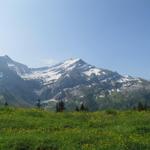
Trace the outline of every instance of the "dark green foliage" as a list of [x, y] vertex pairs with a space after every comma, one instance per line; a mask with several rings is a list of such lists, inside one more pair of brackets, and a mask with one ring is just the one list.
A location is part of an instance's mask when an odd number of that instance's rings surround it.
[[85, 109], [84, 104], [82, 102], [80, 109], [80, 111], [84, 111]]
[[75, 111], [79, 112], [79, 108], [80, 107], [76, 106]]
[[56, 112], [63, 112], [65, 109], [65, 104], [62, 100], [60, 101], [56, 104]]
[[138, 104], [138, 111], [140, 111], [144, 110], [144, 107], [142, 103], [140, 101]]
[[38, 99], [36, 104], [37, 108], [41, 108], [41, 101], [42, 100]]
[[146, 111], [150, 109], [148, 105], [146, 103], [144, 104], [141, 102], [139, 102], [137, 108], [135, 106], [134, 110], [142, 111]]
[[107, 97], [98, 97], [97, 100], [98, 105], [99, 109], [103, 110], [106, 109], [121, 109], [119, 110], [124, 109], [137, 109], [138, 104], [141, 103], [142, 103], [143, 106], [141, 106], [146, 108], [144, 109], [148, 109], [148, 108], [150, 105], [150, 90], [140, 89], [142, 90], [137, 90], [122, 92], [112, 92], [111, 95], [107, 95]]
[[87, 111], [88, 109], [84, 106], [83, 102], [80, 107], [80, 111]]
[[7, 101], [5, 101], [4, 106], [7, 107], [8, 105]]

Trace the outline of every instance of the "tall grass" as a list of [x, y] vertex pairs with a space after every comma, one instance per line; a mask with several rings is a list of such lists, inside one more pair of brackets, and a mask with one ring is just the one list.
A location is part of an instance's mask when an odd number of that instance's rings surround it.
[[127, 111], [116, 111], [112, 110], [92, 113], [88, 112], [76, 112], [68, 113], [70, 112], [59, 113], [49, 112], [41, 110], [33, 109], [24, 109], [4, 108], [0, 108], [0, 150], [150, 150], [150, 112]]

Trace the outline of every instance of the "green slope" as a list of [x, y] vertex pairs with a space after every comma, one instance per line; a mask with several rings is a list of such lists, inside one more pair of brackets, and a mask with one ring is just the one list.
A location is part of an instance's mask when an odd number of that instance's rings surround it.
[[150, 150], [150, 111], [145, 112], [129, 111], [120, 112], [114, 111], [107, 111], [90, 113], [86, 112], [70, 112], [62, 113], [48, 112], [41, 110], [29, 109], [0, 108], [0, 150]]

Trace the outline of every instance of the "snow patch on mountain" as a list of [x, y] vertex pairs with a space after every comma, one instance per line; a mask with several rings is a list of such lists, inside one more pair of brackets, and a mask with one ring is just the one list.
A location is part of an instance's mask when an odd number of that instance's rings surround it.
[[57, 72], [53, 71], [50, 69], [42, 71], [33, 71], [32, 73], [23, 75], [22, 77], [25, 79], [30, 80], [31, 79], [42, 80], [44, 84], [44, 85], [49, 84], [56, 81], [57, 80], [61, 77], [61, 74]]
[[64, 69], [68, 68], [80, 60], [79, 58], [75, 59], [71, 59], [67, 60], [63, 63], [61, 63], [63, 64], [58, 67], [66, 68]]
[[8, 63], [8, 67], [14, 67], [16, 65]]
[[118, 80], [118, 82], [123, 83], [134, 81], [142, 82], [141, 81], [139, 78], [134, 78], [130, 76], [126, 75], [124, 76], [122, 76], [122, 78]]
[[71, 59], [64, 61], [64, 62], [51, 67], [40, 70], [38, 69], [39, 70], [34, 69], [31, 73], [22, 75], [22, 79], [23, 78], [27, 80], [35, 79], [36, 80], [42, 80], [43, 84], [46, 85], [56, 82], [57, 80], [63, 76], [69, 77], [70, 75], [67, 73], [69, 72], [77, 67], [77, 65], [80, 60], [79, 58], [75, 59]]
[[[30, 73], [25, 73], [21, 75], [22, 78], [26, 80], [38, 80], [42, 81], [40, 82], [43, 86], [47, 86], [47, 88], [51, 87], [52, 85], [57, 86], [62, 82], [62, 86], [66, 85], [70, 86], [70, 81], [72, 87], [70, 88], [72, 88], [79, 85], [86, 84], [88, 84], [84, 86], [89, 86], [89, 88], [93, 86], [104, 84], [108, 85], [108, 87], [110, 87], [115, 90], [119, 87], [115, 86], [119, 83], [120, 86], [118, 92], [121, 88], [126, 88], [131, 86], [136, 85], [141, 82], [142, 82], [140, 79], [131, 77], [132, 76], [122, 76], [115, 72], [114, 72], [107, 70], [97, 68], [94, 66], [88, 64], [82, 60], [78, 58], [76, 59], [70, 59], [63, 62], [55, 65], [51, 67], [40, 68], [36, 69], [31, 69]], [[8, 65], [12, 67], [14, 66], [12, 65]], [[58, 85], [57, 84], [57, 80], [58, 82], [59, 80]], [[95, 76], [93, 79], [93, 75]], [[17, 67], [16, 70], [17, 72]]]
[[100, 69], [94, 68], [90, 69], [89, 70], [84, 72], [85, 75], [90, 76], [94, 74], [94, 75], [98, 76], [103, 74], [103, 73]]
[[[20, 72], [20, 70], [15, 64], [11, 64], [9, 63], [7, 64], [10, 69], [16, 72], [19, 76], [23, 73], [25, 73], [25, 69], [24, 71], [22, 67]], [[21, 74], [21, 72], [22, 72], [22, 73]]]

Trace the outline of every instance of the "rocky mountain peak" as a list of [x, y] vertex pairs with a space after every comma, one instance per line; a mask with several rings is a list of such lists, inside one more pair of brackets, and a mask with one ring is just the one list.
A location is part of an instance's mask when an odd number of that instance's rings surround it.
[[2, 62], [4, 66], [5, 64], [9, 69], [14, 71], [15, 72], [19, 75], [21, 75], [25, 73], [29, 73], [30, 71], [30, 69], [25, 65], [17, 62], [12, 59], [7, 55], [3, 55], [5, 56], [0, 56], [0, 62]]
[[[5, 55], [6, 56], [0, 56], [0, 75], [1, 83], [3, 82], [4, 84], [0, 84], [0, 88], [4, 90], [4, 86], [9, 87], [11, 93], [16, 94], [16, 97], [22, 97], [30, 103], [28, 99], [31, 99], [35, 96], [35, 97], [39, 97], [43, 100], [49, 100], [53, 99], [58, 100], [63, 99], [68, 101], [76, 99], [82, 99], [90, 90], [97, 98], [101, 97], [105, 97], [106, 94], [111, 95], [112, 92], [122, 92], [131, 91], [135, 89], [141, 89], [146, 85], [150, 86], [150, 84], [148, 81], [144, 81], [140, 79], [129, 76], [123, 76], [116, 72], [110, 71], [105, 69], [101, 69], [87, 63], [83, 60], [79, 58], [71, 58], [60, 63], [50, 67], [34, 68], [29, 68], [25, 65], [12, 60], [9, 56]], [[17, 90], [18, 90], [18, 94], [13, 90]], [[15, 87], [19, 87], [18, 89]], [[27, 96], [30, 95], [30, 97]], [[31, 101], [33, 103], [32, 99]]]

